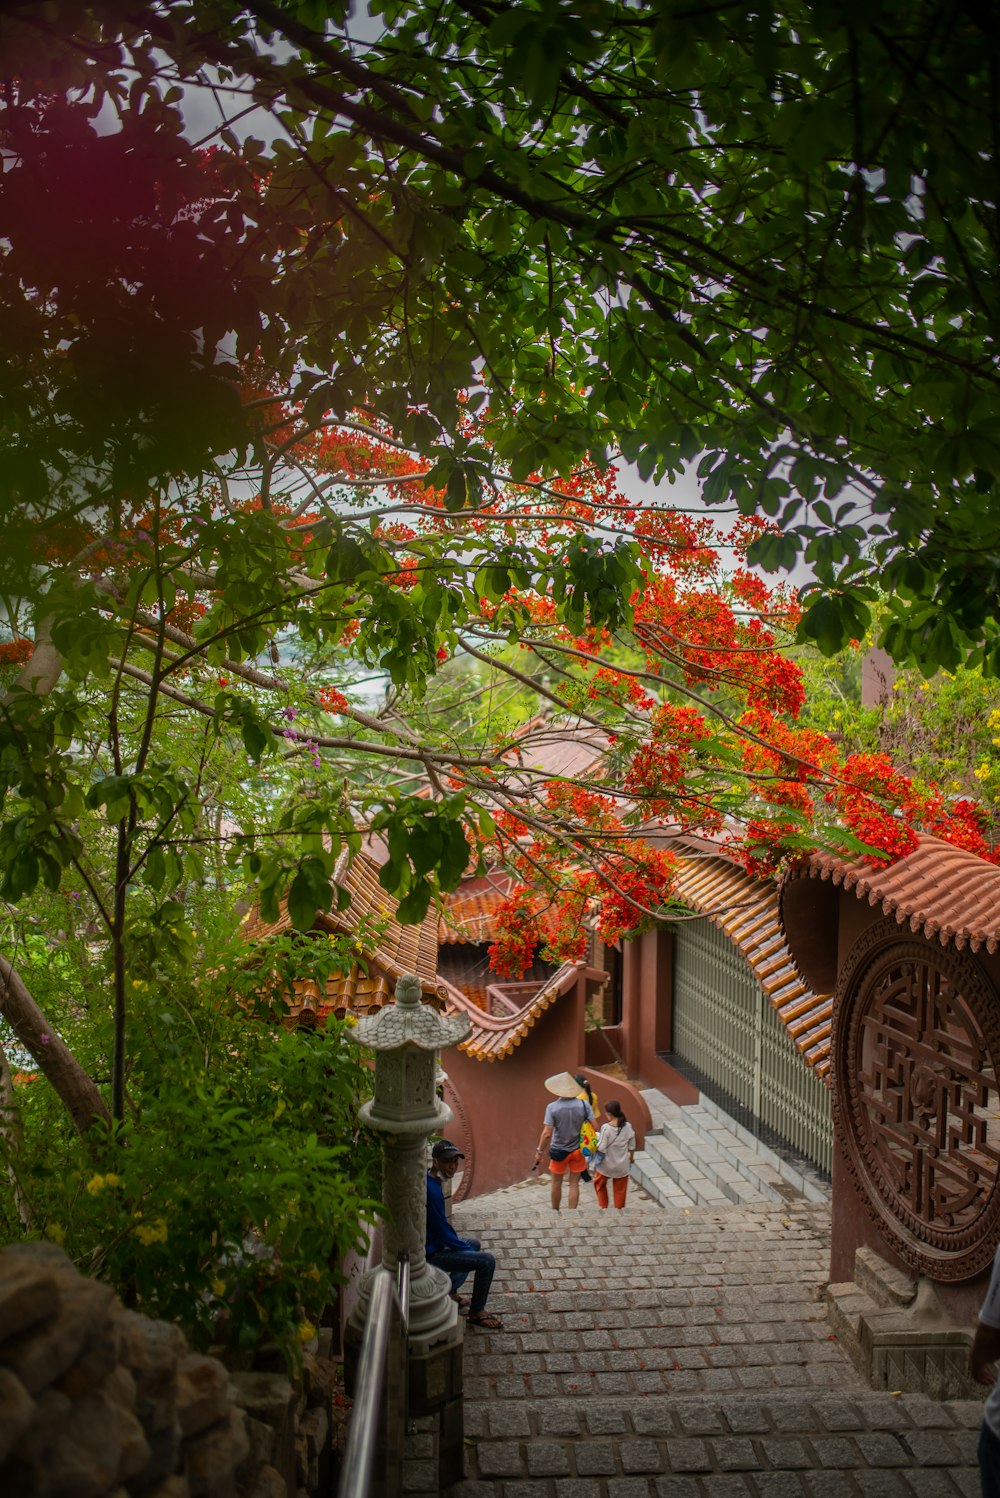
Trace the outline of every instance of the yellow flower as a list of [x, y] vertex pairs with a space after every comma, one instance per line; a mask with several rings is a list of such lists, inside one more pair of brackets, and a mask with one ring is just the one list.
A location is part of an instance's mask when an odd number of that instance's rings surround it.
[[356, 1016], [351, 1014], [346, 1014], [344, 1018], [344, 1022], [347, 1026], [352, 1028], [357, 1026], [358, 1020]]
[[216, 1278], [211, 1283], [211, 1288], [214, 1294], [220, 1297], [224, 1295], [226, 1288], [225, 1280]]
[[135, 1227], [134, 1233], [145, 1247], [157, 1242], [166, 1242], [168, 1238], [168, 1228], [162, 1216], [151, 1224], [145, 1224]]
[[318, 1282], [321, 1276], [319, 1268], [314, 1265], [305, 1271], [305, 1277], [313, 1281]]
[[316, 1328], [310, 1321], [306, 1320], [299, 1324], [297, 1331], [297, 1337], [300, 1343], [305, 1344], [312, 1340], [316, 1335]]
[[45, 1236], [51, 1241], [61, 1246], [65, 1241], [65, 1229], [58, 1223], [49, 1223], [45, 1229]]
[[140, 980], [132, 980], [131, 984], [132, 990], [142, 991], [148, 988], [147, 982]]
[[114, 1187], [119, 1185], [121, 1179], [117, 1174], [109, 1173], [105, 1175], [95, 1174], [86, 1184], [86, 1189], [89, 1194], [96, 1196], [107, 1187]]
[[973, 772], [976, 779], [981, 782], [989, 778], [992, 773], [992, 767], [986, 762], [982, 762]]

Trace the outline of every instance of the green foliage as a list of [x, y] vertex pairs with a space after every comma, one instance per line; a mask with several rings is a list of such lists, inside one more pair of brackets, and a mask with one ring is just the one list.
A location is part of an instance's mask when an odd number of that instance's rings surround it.
[[[312, 1032], [283, 1029], [272, 1017], [285, 1011], [292, 981], [318, 982], [356, 956], [339, 941], [279, 939], [258, 968], [244, 944], [220, 945], [218, 937], [197, 928], [187, 932], [198, 953], [162, 943], [148, 977], [131, 979], [133, 1027], [129, 1066], [129, 1112], [117, 1138], [91, 1136], [86, 1146], [68, 1128], [62, 1110], [44, 1080], [25, 1081], [14, 1089], [25, 1145], [9, 1160], [39, 1232], [63, 1244], [81, 1267], [110, 1281], [128, 1303], [151, 1315], [179, 1321], [200, 1346], [222, 1342], [233, 1356], [250, 1356], [263, 1341], [276, 1341], [291, 1364], [332, 1297], [343, 1255], [362, 1244], [376, 1208], [378, 1148], [357, 1126], [356, 1107], [370, 1090], [370, 1075], [343, 1022]], [[68, 1041], [99, 1078], [107, 1069], [111, 1031], [99, 990], [87, 972], [88, 944], [65, 937], [54, 952], [37, 936], [19, 950], [22, 971]], [[5, 1177], [0, 1189], [0, 1233], [7, 1239], [22, 1231]]]
[[[247, 6], [200, 0], [129, 7], [57, 4], [7, 8], [0, 43], [18, 106], [5, 126], [10, 353], [0, 465], [18, 510], [6, 537], [15, 554], [50, 517], [52, 497], [189, 472], [256, 439], [239, 411], [236, 369], [216, 349], [257, 358], [317, 415], [344, 416], [372, 400], [405, 442], [432, 454], [432, 481], [455, 516], [481, 500], [491, 466], [464, 433], [465, 394], [488, 404], [495, 451], [517, 480], [620, 451], [657, 481], [696, 461], [706, 501], [774, 518], [781, 535], [760, 541], [760, 562], [781, 567], [804, 555], [822, 596], [803, 626], [827, 653], [858, 634], [879, 586], [896, 599], [892, 651], [948, 670], [981, 645], [1000, 662], [1000, 461], [997, 351], [996, 73], [990, 8], [943, 10], [939, 0], [887, 8], [537, 0], [514, 7], [384, 0], [384, 36], [356, 43], [337, 9], [261, 0]], [[224, 150], [206, 161], [184, 138], [181, 91], [211, 84], [207, 61], [273, 113], [264, 144], [247, 121], [219, 131]], [[418, 621], [395, 597], [381, 664], [401, 684], [424, 647]], [[259, 584], [269, 600], [265, 544], [259, 571], [232, 570], [233, 598]], [[118, 113], [118, 132], [91, 129], [94, 101]], [[331, 576], [359, 574], [346, 548]], [[81, 633], [78, 648], [101, 656], [99, 635]], [[85, 184], [104, 183], [99, 213]], [[250, 626], [234, 646], [254, 652]]]
[[806, 655], [799, 657], [806, 676], [806, 700], [800, 722], [830, 734], [840, 745], [843, 756], [855, 753], [883, 753], [901, 771], [923, 787], [934, 781], [948, 799], [967, 798], [982, 804], [987, 814], [987, 829], [995, 836], [1000, 827], [1000, 682], [971, 667], [937, 672], [929, 677], [920, 671], [887, 669], [887, 687], [877, 703], [864, 708], [861, 703], [861, 661], [872, 640], [871, 634], [859, 646], [825, 661]]

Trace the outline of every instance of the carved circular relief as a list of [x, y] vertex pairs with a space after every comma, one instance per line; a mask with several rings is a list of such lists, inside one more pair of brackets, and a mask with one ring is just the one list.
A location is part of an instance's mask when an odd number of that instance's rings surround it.
[[899, 925], [891, 918], [868, 929], [849, 954], [840, 980], [834, 1019], [834, 1123], [865, 1206], [892, 1247], [915, 1269], [940, 1280], [960, 1281], [974, 1276], [990, 1265], [1000, 1232], [1000, 1098], [997, 1085], [1000, 1056], [1000, 1005], [996, 992], [972, 955], [940, 948], [926, 941], [902, 941]]
[[472, 1132], [469, 1125], [468, 1115], [460, 1094], [455, 1087], [450, 1078], [446, 1077], [444, 1084], [444, 1100], [451, 1109], [454, 1121], [460, 1126], [454, 1132], [459, 1135], [466, 1158], [462, 1164], [462, 1170], [452, 1191], [452, 1200], [455, 1204], [468, 1198], [473, 1182], [475, 1163], [475, 1152]]

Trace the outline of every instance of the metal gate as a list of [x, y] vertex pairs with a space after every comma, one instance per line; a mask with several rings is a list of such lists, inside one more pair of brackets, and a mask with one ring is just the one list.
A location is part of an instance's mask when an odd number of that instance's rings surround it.
[[673, 1050], [797, 1151], [829, 1174], [832, 1161], [831, 1091], [804, 1061], [743, 956], [723, 932], [706, 919], [677, 925], [674, 943]]

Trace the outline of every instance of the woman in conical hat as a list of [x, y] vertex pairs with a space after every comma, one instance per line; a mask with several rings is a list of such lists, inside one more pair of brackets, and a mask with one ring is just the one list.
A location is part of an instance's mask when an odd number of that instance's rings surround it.
[[548, 1077], [543, 1085], [555, 1100], [546, 1106], [542, 1133], [536, 1153], [536, 1164], [548, 1151], [548, 1166], [551, 1182], [551, 1205], [554, 1210], [560, 1211], [563, 1175], [569, 1174], [568, 1207], [576, 1210], [579, 1200], [580, 1178], [586, 1167], [586, 1160], [579, 1146], [581, 1125], [586, 1121], [593, 1123], [594, 1115], [589, 1103], [579, 1098], [580, 1087], [574, 1076], [567, 1071]]
[[576, 1098], [581, 1088], [574, 1075], [565, 1071], [553, 1075], [546, 1079], [544, 1085], [546, 1090], [558, 1098]]

